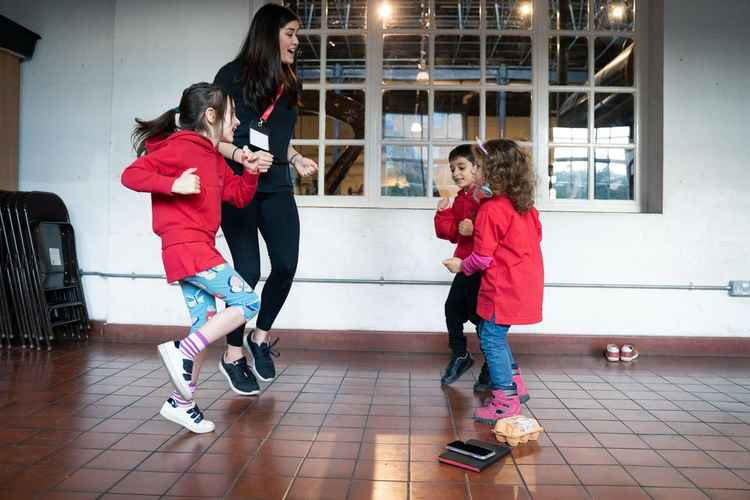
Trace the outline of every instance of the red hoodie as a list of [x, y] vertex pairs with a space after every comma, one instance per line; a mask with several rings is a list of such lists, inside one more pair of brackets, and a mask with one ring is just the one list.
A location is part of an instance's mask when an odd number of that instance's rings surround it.
[[443, 210], [438, 210], [434, 217], [435, 230], [438, 238], [448, 240], [457, 244], [454, 256], [464, 259], [472, 253], [473, 249], [473, 235], [467, 236], [459, 235], [458, 228], [460, 222], [465, 219], [469, 219], [473, 222], [477, 214], [480, 204], [473, 195], [475, 187], [468, 190], [461, 189], [456, 196], [454, 201], [451, 207]]
[[[209, 139], [193, 131], [179, 131], [165, 138], [151, 139], [146, 142], [147, 154], [137, 159], [123, 171], [121, 179], [123, 185], [135, 191], [152, 193], [152, 207], [153, 231], [162, 239], [162, 257], [168, 282], [174, 282], [208, 269], [226, 261], [215, 247], [215, 236], [221, 221], [221, 202], [227, 202], [239, 208], [246, 206], [252, 199], [256, 191], [258, 176], [245, 170], [241, 176], [235, 175]], [[196, 168], [195, 174], [200, 178], [201, 190], [198, 194], [188, 195], [172, 194], [172, 184], [188, 168]]]

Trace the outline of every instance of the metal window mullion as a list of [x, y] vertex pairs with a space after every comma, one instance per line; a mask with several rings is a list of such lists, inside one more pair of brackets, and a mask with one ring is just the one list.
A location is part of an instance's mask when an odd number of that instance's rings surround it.
[[[320, 36], [321, 44], [321, 66], [319, 100], [319, 139], [318, 156], [320, 160], [320, 167], [318, 177], [318, 194], [321, 198], [326, 196], [325, 189], [326, 165], [325, 166], [326, 152], [325, 129], [326, 119], [326, 96], [328, 83], [327, 78], [327, 35], [323, 32]], [[321, 26], [327, 26], [327, 1], [323, 1], [325, 7], [322, 9], [326, 19], [325, 20], [326, 24]]]
[[365, 143], [370, 145], [365, 147], [365, 190], [364, 197], [370, 206], [377, 206], [381, 191], [382, 181], [380, 173], [382, 150], [381, 144], [382, 130], [383, 66], [383, 34], [382, 23], [377, 17], [376, 9], [367, 9], [367, 24], [368, 28], [366, 37], [367, 43], [366, 53], [367, 79], [366, 99], [370, 99], [370, 105], [371, 113], [366, 113], [365, 134]]
[[595, 73], [594, 69], [595, 59], [594, 45], [595, 35], [588, 34], [589, 79], [589, 87], [588, 112], [589, 116], [588, 131], [589, 139], [588, 148], [588, 178], [587, 176], [588, 191], [587, 200], [595, 200], [595, 173], [594, 149], [596, 141], [595, 134], [595, 106], [594, 102], [595, 96], [595, 88], [594, 83]]
[[531, 126], [532, 154], [538, 181], [536, 200], [544, 208], [548, 203], [549, 198], [548, 137], [549, 102], [548, 79], [548, 31], [547, 14], [549, 10], [548, 0], [536, 0], [532, 5], [533, 22], [531, 34], [532, 46], [532, 97]]

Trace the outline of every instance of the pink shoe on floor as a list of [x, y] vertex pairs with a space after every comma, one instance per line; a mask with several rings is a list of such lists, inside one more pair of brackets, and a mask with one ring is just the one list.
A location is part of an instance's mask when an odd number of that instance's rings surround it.
[[525, 404], [530, 398], [527, 387], [525, 385], [521, 372], [519, 367], [518, 371], [518, 375], [514, 375], [512, 378], [513, 383], [515, 383], [518, 396], [521, 404]]
[[521, 413], [521, 405], [518, 396], [507, 397], [501, 390], [493, 390], [491, 399], [486, 406], [482, 407], [476, 409], [474, 415], [475, 420], [493, 425], [499, 419], [520, 415]]

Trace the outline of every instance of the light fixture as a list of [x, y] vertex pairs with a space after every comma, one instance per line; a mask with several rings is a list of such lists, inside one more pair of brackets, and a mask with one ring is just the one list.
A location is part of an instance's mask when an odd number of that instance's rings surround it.
[[416, 78], [417, 81], [425, 81], [429, 80], [429, 74], [426, 70], [422, 70], [417, 73]]
[[527, 2], [526, 2], [519, 4], [519, 9], [521, 16], [526, 17], [530, 16], [532, 12], [532, 7], [531, 3]]
[[392, 14], [392, 8], [388, 2], [383, 2], [378, 9], [378, 13], [380, 18], [384, 20], [388, 20]]
[[422, 130], [422, 125], [417, 121], [413, 121], [409, 130], [413, 133], [417, 134], [421, 134]]
[[610, 13], [610, 17], [614, 20], [621, 20], [624, 18], [625, 14], [625, 7], [620, 4], [616, 4], [611, 7]]

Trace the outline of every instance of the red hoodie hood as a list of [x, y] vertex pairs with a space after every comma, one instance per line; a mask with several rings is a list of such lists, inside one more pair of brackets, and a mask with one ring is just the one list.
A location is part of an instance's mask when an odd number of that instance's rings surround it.
[[173, 143], [176, 145], [183, 141], [189, 142], [204, 148], [208, 151], [215, 151], [216, 149], [211, 140], [196, 132], [185, 130], [181, 130], [165, 136], [154, 137], [146, 140], [145, 143], [147, 153], [153, 153]]

